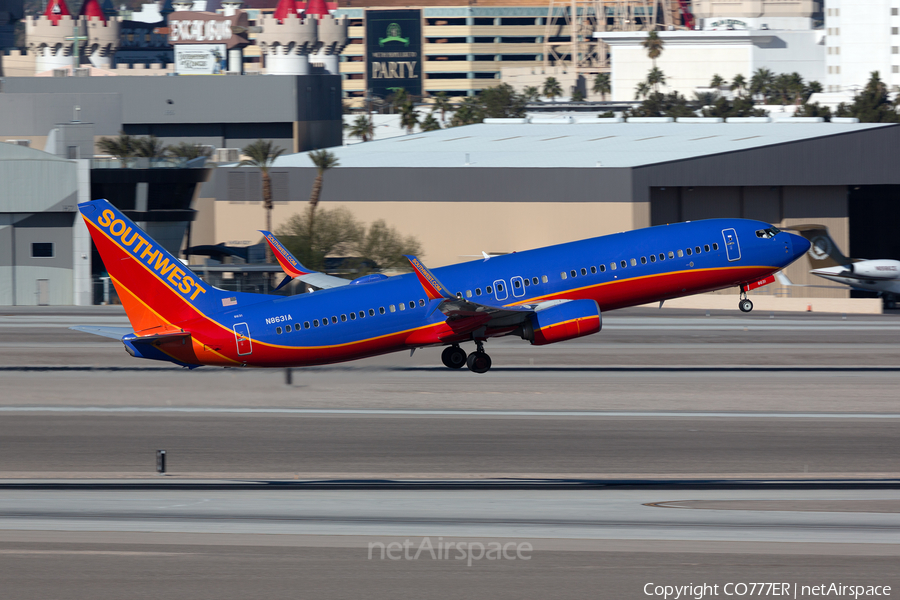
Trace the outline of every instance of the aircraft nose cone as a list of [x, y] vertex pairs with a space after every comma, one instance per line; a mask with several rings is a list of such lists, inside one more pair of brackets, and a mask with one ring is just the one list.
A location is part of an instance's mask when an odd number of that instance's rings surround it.
[[811, 245], [807, 239], [799, 235], [788, 233], [791, 247], [792, 249], [792, 262], [802, 257], [810, 249]]

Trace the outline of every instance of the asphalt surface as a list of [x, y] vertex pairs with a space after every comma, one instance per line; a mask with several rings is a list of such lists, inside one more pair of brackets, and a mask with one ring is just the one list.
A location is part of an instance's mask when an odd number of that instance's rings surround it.
[[[779, 582], [802, 585], [892, 585], [896, 595], [898, 581], [900, 440], [900, 320], [897, 315], [755, 314], [636, 309], [607, 314], [600, 335], [540, 349], [514, 339], [488, 343], [495, 367], [485, 376], [440, 367], [438, 349], [426, 349], [330, 367], [294, 371], [290, 386], [283, 371], [182, 370], [130, 358], [117, 342], [67, 330], [69, 325], [127, 325], [116, 306], [85, 309], [2, 309], [0, 315], [0, 596], [14, 598], [345, 598], [484, 598], [645, 598], [644, 585], [716, 584], [719, 598], [726, 583]], [[370, 544], [424, 540], [532, 545], [530, 560], [457, 560], [368, 558]], [[633, 489], [478, 489], [481, 480], [510, 482], [571, 477], [595, 482], [634, 479]], [[152, 476], [155, 450], [167, 449], [170, 486], [127, 491], [114, 486]], [[352, 481], [346, 489], [310, 490], [302, 480]], [[376, 489], [381, 478], [410, 481], [409, 489]], [[452, 490], [426, 483], [449, 479], [471, 483]], [[13, 489], [17, 484], [55, 480], [43, 489]], [[268, 481], [301, 483], [273, 491]], [[262, 486], [226, 488], [234, 480]], [[705, 478], [733, 483], [708, 487]]]

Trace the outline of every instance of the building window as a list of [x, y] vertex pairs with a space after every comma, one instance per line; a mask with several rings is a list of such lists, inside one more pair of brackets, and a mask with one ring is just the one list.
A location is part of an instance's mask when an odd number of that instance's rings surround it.
[[898, 16], [898, 8], [892, 8], [891, 11], [891, 15], [894, 16]]
[[835, 74], [840, 74], [840, 66], [836, 66], [835, 69]]
[[53, 243], [32, 243], [31, 247], [31, 258], [54, 258], [54, 248]]
[[900, 73], [900, 66], [897, 65], [893, 65], [892, 68], [892, 73]]
[[892, 27], [891, 29], [891, 33], [892, 35], [896, 35], [900, 34], [900, 28], [896, 27]]
[[892, 54], [900, 54], [900, 47], [897, 46], [893, 46], [892, 49]]

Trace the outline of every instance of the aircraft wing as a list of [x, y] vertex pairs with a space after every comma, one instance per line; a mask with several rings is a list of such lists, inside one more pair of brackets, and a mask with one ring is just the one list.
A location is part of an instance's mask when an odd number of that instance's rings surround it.
[[69, 329], [118, 340], [121, 341], [124, 336], [133, 334], [133, 330], [129, 327], [115, 327], [93, 326], [71, 326]]
[[278, 289], [292, 279], [297, 279], [314, 287], [324, 289], [344, 286], [350, 284], [349, 280], [309, 270], [300, 263], [280, 242], [271, 232], [260, 230], [263, 234], [274, 255], [287, 277], [278, 287]]

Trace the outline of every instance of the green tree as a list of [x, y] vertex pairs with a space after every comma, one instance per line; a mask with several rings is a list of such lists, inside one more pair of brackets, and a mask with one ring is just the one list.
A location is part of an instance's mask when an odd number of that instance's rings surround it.
[[731, 100], [723, 97], [719, 97], [702, 109], [702, 116], [707, 117], [717, 117], [721, 118], [738, 117], [762, 117], [767, 115], [766, 110], [755, 108], [752, 98], [744, 96], [738, 96]]
[[456, 109], [450, 121], [450, 126], [454, 127], [478, 123], [483, 120], [480, 104], [475, 97], [467, 97]]
[[659, 86], [666, 86], [666, 76], [659, 68], [653, 67], [648, 73], [647, 80], [647, 84], [652, 88], [654, 92], [659, 92]]
[[664, 43], [655, 30], [651, 30], [648, 34], [648, 37], [642, 41], [641, 45], [647, 50], [647, 55], [651, 60], [655, 69], [656, 65], [656, 59], [660, 57], [664, 48]]
[[747, 87], [747, 83], [745, 78], [742, 74], [738, 74], [734, 76], [734, 77], [730, 86], [730, 90], [734, 92], [738, 95], [741, 95], [745, 91]]
[[709, 87], [716, 89], [719, 89], [727, 85], [727, 81], [717, 74], [715, 74], [711, 79]]
[[571, 101], [576, 102], [582, 102], [586, 99], [585, 98], [584, 94], [578, 89], [576, 89], [572, 92], [571, 97]]
[[827, 106], [822, 106], [817, 103], [804, 103], [798, 107], [794, 114], [797, 117], [821, 117], [830, 122], [832, 115], [830, 108]]
[[562, 88], [558, 80], [554, 77], [547, 77], [544, 82], [542, 92], [543, 96], [553, 101], [557, 97], [562, 96]]
[[475, 97], [479, 105], [482, 118], [521, 118], [525, 116], [526, 98], [522, 95], [518, 94], [512, 86], [504, 83], [497, 86], [485, 89], [479, 95]]
[[172, 145], [168, 146], [167, 151], [168, 155], [179, 158], [183, 158], [190, 160], [202, 157], [209, 157], [212, 155], [212, 151], [210, 147], [204, 147], [198, 144], [192, 144], [188, 142], [182, 142], [176, 145]]
[[836, 116], [847, 116], [859, 118], [860, 122], [875, 123], [895, 123], [900, 122], [900, 117], [895, 106], [890, 101], [886, 85], [881, 80], [878, 71], [876, 71], [871, 73], [870, 79], [863, 90], [853, 98], [853, 104], [847, 105], [843, 103], [837, 109]]
[[119, 136], [112, 138], [104, 137], [97, 141], [97, 147], [102, 152], [110, 155], [124, 162], [135, 156], [134, 137], [120, 130]]
[[311, 239], [315, 218], [315, 211], [320, 199], [321, 192], [323, 187], [323, 178], [326, 171], [339, 165], [339, 162], [335, 154], [327, 150], [316, 150], [308, 153], [310, 159], [317, 169], [317, 175], [313, 185], [309, 202], [309, 236]]
[[420, 125], [421, 130], [424, 132], [440, 130], [441, 128], [441, 122], [437, 119], [435, 117], [433, 112], [430, 112], [422, 121]]
[[314, 226], [309, 222], [310, 213], [295, 214], [280, 227], [277, 234], [282, 243], [307, 267], [317, 270], [324, 270], [326, 257], [330, 255], [352, 256], [360, 260], [360, 267], [369, 262], [376, 264], [378, 269], [409, 269], [409, 264], [403, 256], [408, 254], [421, 256], [421, 244], [412, 236], [405, 237], [381, 220], [375, 221], [367, 227], [355, 219], [351, 212], [344, 207], [320, 211], [316, 216]]
[[646, 81], [642, 81], [637, 84], [635, 91], [635, 100], [646, 99], [650, 94], [652, 90], [651, 86]]
[[405, 88], [399, 88], [392, 94], [387, 97], [387, 101], [393, 112], [404, 104], [411, 100]]
[[824, 90], [822, 84], [819, 82], [815, 80], [811, 81], [805, 86], [803, 94], [803, 103], [806, 103], [813, 94], [822, 93]]
[[[242, 153], [248, 157], [240, 161], [239, 166], [250, 166], [259, 169], [262, 180], [263, 206], [265, 211], [266, 231], [272, 231], [271, 216], [273, 206], [271, 184], [269, 170], [279, 156], [285, 151], [281, 148], [277, 148], [272, 141], [259, 139], [242, 149]], [[267, 262], [272, 262], [273, 255], [267, 243]]]
[[442, 91], [435, 94], [434, 97], [433, 110], [439, 111], [441, 116], [441, 123], [446, 122], [446, 112], [452, 112], [453, 106], [446, 92]]
[[161, 140], [153, 135], [145, 136], [133, 138], [135, 156], [146, 158], [161, 158], [165, 156], [167, 152], [167, 148]]
[[775, 79], [774, 75], [769, 69], [763, 68], [758, 68], [751, 77], [749, 91], [754, 97], [758, 97], [767, 102], [771, 94], [771, 89]]
[[593, 83], [592, 92], [601, 95], [601, 100], [605, 101], [607, 94], [611, 93], [611, 86], [610, 73], [598, 73], [595, 77]]
[[353, 137], [360, 138], [362, 142], [366, 142], [374, 138], [374, 124], [372, 119], [366, 115], [359, 115], [348, 128], [348, 136]]
[[691, 117], [696, 116], [696, 107], [689, 103], [684, 96], [676, 92], [672, 92], [668, 94], [664, 94], [660, 92], [651, 92], [646, 98], [641, 105], [633, 108], [628, 112], [627, 116], [638, 117]]
[[399, 106], [400, 122], [401, 126], [406, 129], [408, 134], [412, 134], [415, 128], [418, 124], [418, 115], [412, 102], [408, 100]]
[[541, 96], [540, 89], [536, 86], [526, 86], [523, 91], [523, 96], [527, 102], [534, 102], [538, 101]]

